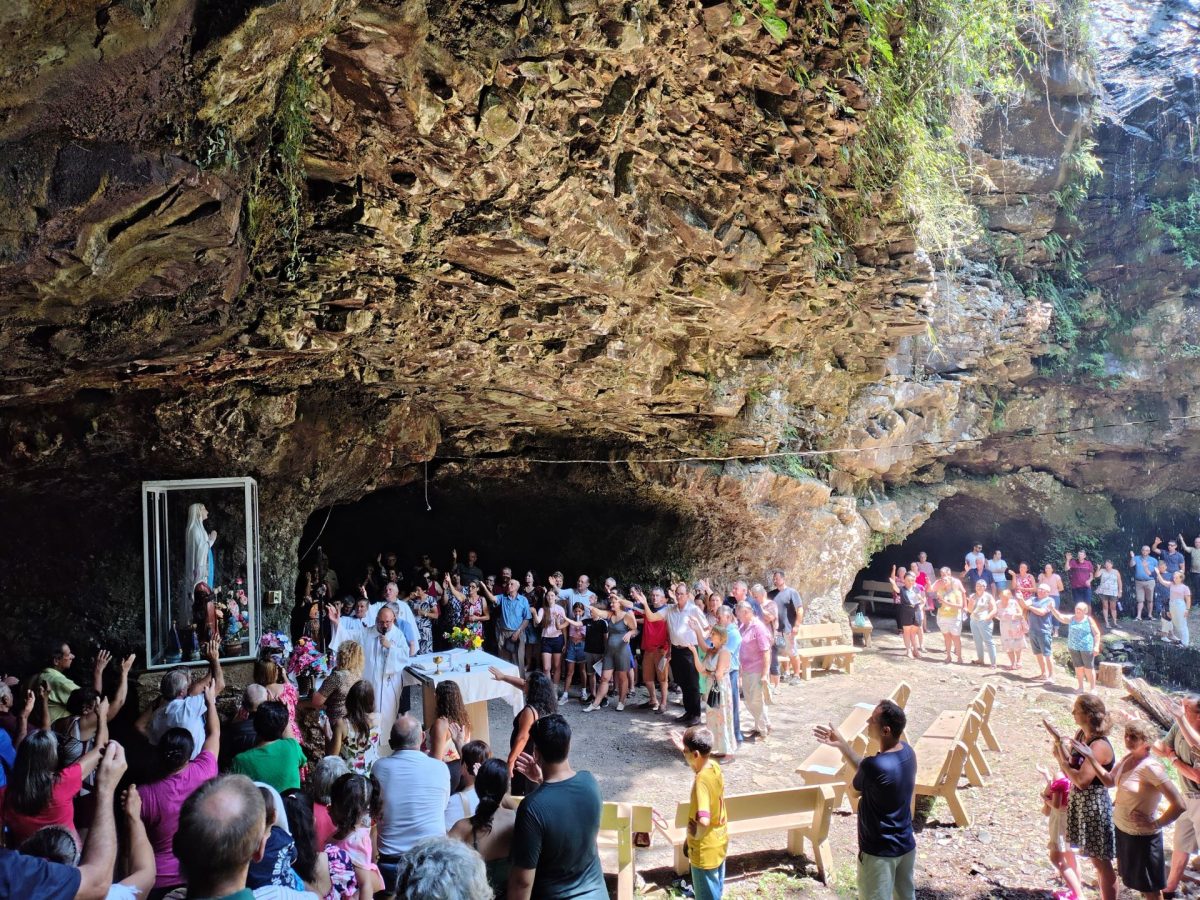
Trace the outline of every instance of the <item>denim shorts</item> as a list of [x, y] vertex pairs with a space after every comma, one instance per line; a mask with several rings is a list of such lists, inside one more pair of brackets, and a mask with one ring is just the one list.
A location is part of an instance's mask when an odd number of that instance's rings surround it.
[[1034, 655], [1045, 656], [1051, 656], [1051, 635], [1035, 624], [1030, 629], [1028, 636], [1031, 649]]
[[583, 663], [585, 658], [584, 641], [579, 641], [566, 644], [566, 661], [574, 663]]

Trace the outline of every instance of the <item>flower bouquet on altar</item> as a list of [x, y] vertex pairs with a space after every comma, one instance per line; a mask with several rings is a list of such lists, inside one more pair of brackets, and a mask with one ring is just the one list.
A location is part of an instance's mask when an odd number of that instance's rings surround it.
[[483, 644], [483, 639], [468, 628], [460, 627], [454, 627], [451, 631], [443, 633], [444, 637], [452, 647], [470, 650], [479, 650]]
[[286, 669], [289, 675], [295, 676], [301, 694], [310, 694], [316, 678], [329, 675], [329, 667], [327, 658], [310, 638], [301, 637], [288, 658]]
[[286, 633], [279, 630], [265, 633], [260, 637], [259, 646], [260, 651], [265, 649], [270, 650], [270, 655], [273, 660], [282, 667], [286, 668], [286, 661], [292, 650], [290, 638]]

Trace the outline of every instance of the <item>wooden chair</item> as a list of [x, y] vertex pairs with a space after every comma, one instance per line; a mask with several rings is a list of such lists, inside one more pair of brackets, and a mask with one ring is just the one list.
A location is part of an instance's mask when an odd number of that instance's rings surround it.
[[600, 827], [597, 837], [597, 845], [600, 850], [615, 849], [617, 864], [617, 900], [633, 900], [636, 877], [636, 848], [633, 842], [633, 835], [637, 832], [651, 833], [653, 829], [651, 806], [638, 804], [604, 802], [602, 809]]
[[800, 659], [801, 667], [800, 675], [803, 680], [810, 680], [812, 665], [815, 660], [822, 669], [827, 670], [836, 665], [848, 673], [852, 673], [854, 657], [863, 650], [844, 643], [840, 624], [831, 622], [821, 624], [796, 626], [794, 633], [797, 641], [810, 643], [809, 645], [795, 648], [794, 655]]
[[[796, 770], [804, 785], [827, 784], [837, 784], [834, 809], [839, 808], [854, 774], [838, 749], [822, 744], [816, 747]], [[869, 742], [866, 736], [866, 726], [871, 713], [877, 704], [863, 701], [855, 705], [838, 726], [839, 733], [853, 746], [858, 738], [863, 738], [861, 748], [855, 747], [860, 753], [869, 750]], [[902, 680], [887, 697], [901, 707], [905, 707], [911, 692], [910, 686]]]
[[[968, 740], [977, 740], [979, 731], [979, 716], [973, 709], [965, 715], [957, 733], [949, 737], [941, 736], [927, 732], [917, 742], [913, 749], [917, 756], [918, 768], [913, 803], [917, 796], [941, 796], [946, 800], [956, 824], [960, 827], [970, 826], [970, 818], [958, 795], [959, 785], [970, 757]], [[982, 775], [976, 771], [976, 777]]]
[[[726, 796], [727, 830], [731, 841], [736, 835], [787, 832], [787, 852], [795, 857], [803, 854], [803, 843], [806, 838], [812, 846], [812, 858], [816, 865], [819, 879], [825, 883], [832, 875], [832, 856], [828, 836], [835, 789], [832, 784], [781, 789], [757, 793]], [[674, 866], [676, 874], [684, 874], [690, 867], [685, 852], [689, 804], [683, 801], [677, 808], [674, 825], [666, 834], [674, 847]]]
[[884, 604], [891, 608], [895, 603], [893, 590], [890, 583], [886, 581], [864, 580], [862, 584], [861, 593], [853, 596], [852, 600], [857, 602], [861, 606], [870, 605], [869, 613], [873, 615], [875, 611], [874, 607], [876, 603]]

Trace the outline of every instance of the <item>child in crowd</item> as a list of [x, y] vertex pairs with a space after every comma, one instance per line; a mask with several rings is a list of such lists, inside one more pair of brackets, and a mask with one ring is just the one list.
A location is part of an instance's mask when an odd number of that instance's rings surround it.
[[720, 765], [710, 757], [715, 737], [707, 727], [694, 725], [681, 734], [672, 733], [672, 740], [695, 775], [690, 794], [687, 833], [687, 849], [691, 870], [693, 892], [696, 900], [718, 900], [722, 897], [728, 841], [723, 774]]
[[585, 610], [583, 602], [575, 602], [572, 607], [573, 619], [565, 619], [568, 624], [567, 641], [565, 656], [566, 662], [566, 675], [559, 702], [564, 703], [568, 700], [569, 690], [573, 683], [576, 666], [579, 665], [584, 695], [582, 699], [586, 700], [585, 644], [585, 627], [583, 621]]
[[278, 824], [282, 807], [282, 800], [274, 789], [260, 784], [259, 789], [265, 803], [266, 813], [267, 838], [263, 857], [257, 861], [252, 861], [247, 874], [247, 887], [255, 889], [272, 885], [298, 890], [304, 890], [303, 883], [293, 870], [298, 854], [297, 847], [290, 833]]
[[363, 897], [373, 897], [376, 892], [383, 890], [384, 884], [378, 867], [373, 861], [373, 849], [371, 835], [373, 819], [377, 814], [377, 800], [375, 787], [370, 779], [360, 774], [350, 773], [340, 777], [333, 786], [329, 813], [336, 828], [331, 843], [349, 853]]
[[1056, 892], [1055, 900], [1083, 900], [1084, 894], [1076, 856], [1067, 839], [1067, 812], [1070, 781], [1064, 776], [1053, 778], [1046, 766], [1038, 765], [1036, 770], [1043, 776], [1045, 786], [1042, 792], [1043, 812], [1048, 818], [1048, 847], [1050, 860], [1067, 886], [1067, 890]]

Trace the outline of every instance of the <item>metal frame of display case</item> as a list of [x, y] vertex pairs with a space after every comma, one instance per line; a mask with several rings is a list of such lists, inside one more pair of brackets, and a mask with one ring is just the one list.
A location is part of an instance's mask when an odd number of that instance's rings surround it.
[[243, 492], [245, 524], [246, 572], [246, 595], [249, 599], [252, 612], [248, 630], [247, 653], [236, 657], [221, 657], [222, 663], [253, 660], [262, 631], [262, 611], [259, 551], [258, 490], [256, 481], [249, 477], [144, 481], [141, 488], [143, 528], [145, 604], [145, 667], [150, 670], [172, 668], [176, 666], [205, 664], [202, 659], [188, 662], [169, 662], [156, 660], [152, 646], [151, 609], [156, 602], [160, 608], [165, 594], [169, 609], [172, 598], [170, 568], [165, 549], [169, 544], [169, 531], [166, 513], [168, 495], [174, 491], [241, 488]]

